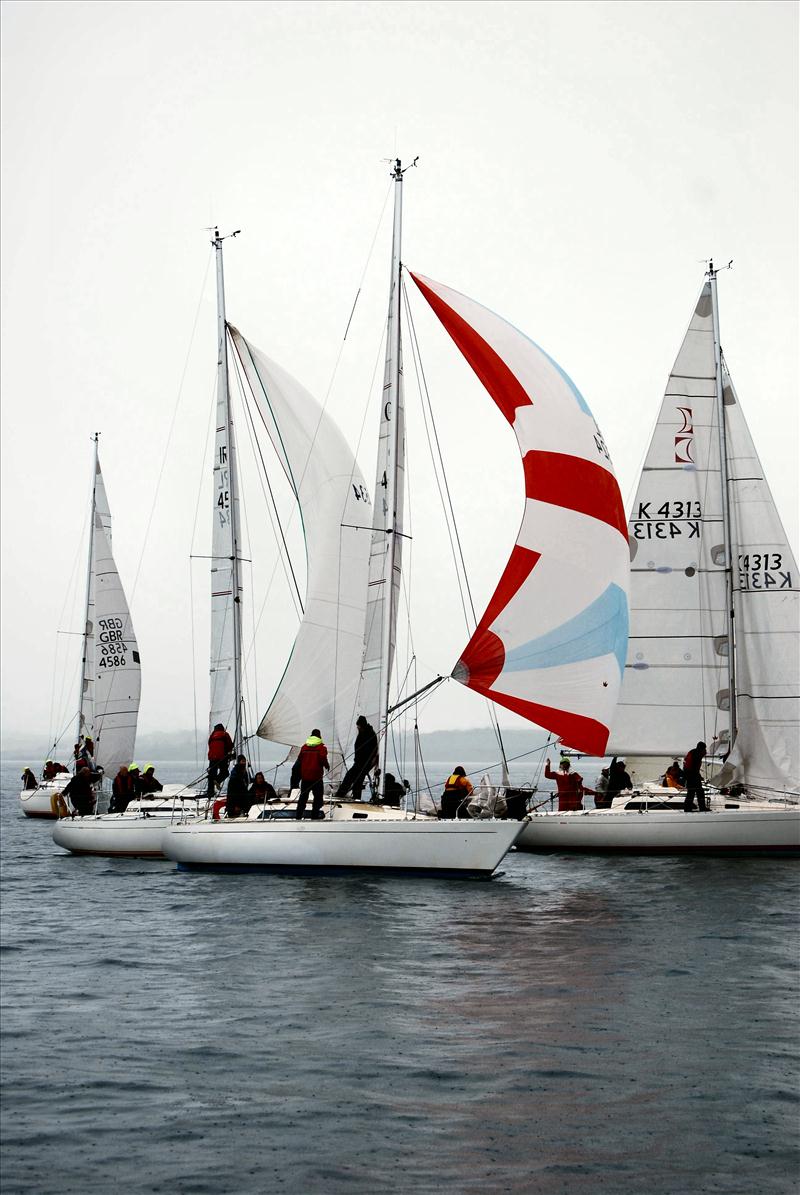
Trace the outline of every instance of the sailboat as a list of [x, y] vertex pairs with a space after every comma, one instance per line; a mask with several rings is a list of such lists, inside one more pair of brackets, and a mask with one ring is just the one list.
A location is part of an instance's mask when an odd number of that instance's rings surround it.
[[[214, 229], [217, 282], [217, 392], [211, 516], [212, 524], [210, 581], [211, 615], [209, 729], [220, 723], [230, 730], [235, 754], [246, 754], [248, 734], [243, 689], [243, 603], [240, 478], [231, 394], [231, 358], [250, 386], [255, 418], [268, 437], [293, 494], [301, 517], [308, 561], [308, 579], [305, 608], [280, 684], [257, 731], [261, 736], [295, 749], [307, 738], [309, 725], [319, 726], [330, 744], [334, 766], [343, 753], [360, 672], [362, 635], [366, 601], [368, 549], [363, 530], [363, 508], [370, 506], [368, 492], [354, 456], [333, 420], [299, 382], [263, 354], [226, 320], [222, 235]], [[170, 786], [170, 791], [132, 802], [124, 814], [107, 814], [60, 822], [53, 832], [56, 844], [76, 854], [161, 858], [163, 829], [177, 819], [212, 813], [212, 803], [189, 787]]]
[[712, 794], [708, 812], [683, 812], [684, 793], [647, 783], [616, 800], [610, 810], [533, 814], [520, 839], [520, 849], [601, 850], [674, 853], [720, 851], [790, 852], [800, 850], [800, 587], [797, 566], [756, 451], [720, 345], [716, 270], [711, 263], [688, 329], [671, 372], [628, 522], [631, 562], [631, 633], [623, 684], [608, 751], [625, 757], [632, 776], [655, 778], [701, 740], [708, 745]]
[[[604, 749], [621, 679], [627, 635], [627, 539], [621, 499], [605, 443], [583, 397], [557, 364], [512, 325], [458, 292], [417, 274], [410, 275], [515, 432], [524, 464], [526, 502], [518, 539], [495, 594], [452, 675], [476, 692], [594, 751]], [[293, 871], [371, 871], [490, 878], [525, 823], [492, 819], [447, 822], [413, 812], [338, 807], [334, 802], [325, 821], [255, 819], [173, 825], [164, 833], [163, 852], [183, 867]], [[348, 709], [350, 729], [357, 711], [379, 727], [381, 773], [385, 777], [391, 713], [390, 689], [397, 628], [403, 537], [405, 450], [401, 302], [402, 164], [394, 164], [394, 214], [390, 292], [374, 509], [370, 525], [360, 521], [370, 538], [363, 648], [357, 703]]]
[[[99, 459], [98, 434], [94, 434], [92, 489], [80, 677], [75, 742], [93, 739], [95, 764], [111, 779], [120, 766], [132, 759], [136, 734], [141, 684], [140, 656], [128, 605], [112, 553], [111, 516]], [[50, 819], [57, 818], [52, 802], [69, 780], [69, 774], [62, 774], [51, 781], [43, 781], [37, 788], [20, 792], [20, 803], [25, 816]], [[51, 751], [55, 757], [57, 743]]]

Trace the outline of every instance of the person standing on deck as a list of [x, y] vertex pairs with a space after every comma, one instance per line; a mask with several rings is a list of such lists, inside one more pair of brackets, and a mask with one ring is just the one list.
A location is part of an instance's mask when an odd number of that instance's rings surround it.
[[369, 771], [378, 764], [378, 744], [375, 730], [362, 714], [356, 719], [357, 733], [354, 745], [354, 764], [346, 773], [335, 795], [340, 799], [352, 790], [353, 800], [360, 801], [363, 787]]
[[133, 780], [126, 765], [121, 765], [112, 783], [112, 795], [109, 807], [109, 813], [121, 813], [125, 811], [134, 794]]
[[250, 778], [245, 755], [239, 755], [236, 762], [229, 775], [226, 793], [226, 817], [230, 819], [241, 815], [249, 810], [250, 803], [248, 793]]
[[213, 797], [217, 786], [221, 784], [227, 775], [228, 769], [228, 762], [234, 752], [234, 747], [232, 739], [221, 723], [217, 723], [212, 731], [208, 741], [208, 798]]
[[632, 789], [633, 785], [630, 776], [627, 772], [624, 759], [619, 760], [614, 756], [608, 771], [608, 782], [606, 790], [607, 807], [611, 807], [614, 799], [623, 791]]
[[699, 811], [704, 812], [708, 810], [702, 780], [701, 768], [707, 749], [706, 744], [701, 741], [687, 753], [683, 765], [684, 780], [686, 795], [683, 808], [687, 812], [694, 811], [694, 798], [697, 797]]
[[81, 817], [91, 814], [95, 807], [95, 796], [92, 784], [92, 772], [88, 766], [82, 766], [63, 789], [62, 793], [63, 797], [69, 796], [74, 810]]
[[581, 775], [570, 771], [570, 761], [562, 757], [558, 773], [551, 770], [549, 758], [546, 762], [545, 771], [546, 778], [556, 781], [558, 793], [558, 811], [562, 812], [583, 810], [582, 799], [584, 794], [596, 795], [595, 791], [585, 786]]
[[293, 784], [295, 777], [300, 779], [300, 793], [297, 804], [296, 819], [301, 820], [304, 814], [308, 796], [310, 792], [313, 798], [311, 818], [316, 819], [322, 817], [323, 791], [323, 781], [324, 771], [329, 770], [327, 749], [321, 738], [319, 729], [315, 728], [300, 750], [292, 772]]

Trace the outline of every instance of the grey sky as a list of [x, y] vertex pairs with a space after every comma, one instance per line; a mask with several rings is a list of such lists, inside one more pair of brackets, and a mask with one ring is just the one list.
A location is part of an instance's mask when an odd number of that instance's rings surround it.
[[[722, 340], [734, 380], [791, 541], [798, 540], [797, 281], [797, 5], [786, 3], [120, 3], [59, 3], [3, 4], [3, 510], [3, 722], [7, 733], [42, 735], [71, 703], [60, 679], [51, 711], [57, 630], [75, 630], [78, 604], [63, 605], [86, 517], [92, 432], [99, 429], [119, 570], [131, 602], [144, 665], [141, 728], [174, 729], [205, 721], [209, 586], [205, 563], [187, 557], [209, 552], [208, 484], [193, 531], [214, 382], [214, 297], [206, 225], [244, 230], [226, 249], [229, 319], [321, 398], [328, 388], [389, 182], [384, 157], [421, 158], [406, 182], [404, 259], [412, 268], [465, 292], [514, 322], [554, 356], [582, 390], [606, 437], [626, 499], [631, 492], [668, 374], [702, 282], [704, 257], [735, 264], [720, 280]], [[513, 438], [427, 312], [414, 305], [478, 606], [488, 599], [512, 545], [523, 503], [521, 473]], [[466, 641], [417, 413], [409, 410], [414, 633], [422, 683], [432, 671], [449, 671]], [[390, 231], [386, 209], [328, 408], [354, 443], [360, 434], [385, 313]], [[259, 637], [257, 713], [265, 708], [288, 651], [292, 625], [288, 602], [276, 580]], [[481, 701], [452, 683], [429, 705], [425, 729], [486, 722]], [[248, 517], [257, 605], [263, 602], [273, 558], [254, 486]], [[358, 449], [365, 476], [373, 484], [375, 403]], [[167, 439], [185, 365], [186, 373], [169, 451]], [[145, 536], [162, 462], [164, 475], [149, 534]], [[76, 641], [60, 637], [59, 659]]]

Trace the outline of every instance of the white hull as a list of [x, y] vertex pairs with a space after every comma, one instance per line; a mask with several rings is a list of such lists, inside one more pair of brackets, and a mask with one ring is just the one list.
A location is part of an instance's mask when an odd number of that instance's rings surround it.
[[393, 818], [338, 821], [296, 821], [292, 820], [211, 822], [207, 821], [173, 825], [165, 831], [162, 846], [165, 855], [181, 867], [226, 870], [270, 870], [282, 872], [328, 871], [362, 871], [441, 875], [459, 878], [489, 878], [518, 836], [525, 823], [487, 820], [455, 823], [426, 818], [414, 819], [397, 815]]
[[59, 820], [53, 828], [53, 840], [55, 844], [74, 854], [113, 857], [164, 858], [161, 846], [164, 831], [170, 824], [170, 818], [162, 816], [130, 817], [126, 814], [108, 814], [71, 819], [67, 818]]
[[51, 798], [61, 792], [71, 778], [71, 774], [63, 774], [53, 781], [40, 783], [36, 789], [24, 790], [20, 791], [19, 796], [21, 810], [27, 817], [54, 820], [56, 816], [51, 809]]
[[715, 810], [711, 812], [602, 810], [564, 813], [537, 813], [530, 815], [516, 844], [518, 849], [532, 851], [599, 852], [626, 852], [644, 854], [721, 853], [800, 853], [800, 807], [784, 807], [769, 809], [762, 807], [754, 809]]
[[168, 794], [165, 786], [165, 793], [159, 794], [153, 799], [142, 798], [131, 803], [125, 813], [59, 819], [53, 830], [53, 840], [55, 844], [75, 854], [115, 857], [164, 858], [161, 848], [161, 841], [164, 830], [180, 818], [199, 815], [205, 808], [205, 799], [189, 798], [180, 799]]

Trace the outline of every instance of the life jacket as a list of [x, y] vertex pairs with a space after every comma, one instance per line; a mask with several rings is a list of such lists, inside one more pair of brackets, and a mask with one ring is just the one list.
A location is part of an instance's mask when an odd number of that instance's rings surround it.
[[301, 748], [297, 760], [299, 767], [300, 780], [314, 782], [322, 779], [325, 767], [328, 761], [327, 748], [320, 738], [312, 735]]
[[224, 730], [213, 730], [208, 741], [208, 759], [212, 762], [217, 762], [224, 761], [233, 749], [233, 742], [228, 732]]
[[449, 777], [445, 785], [445, 792], [458, 792], [463, 790], [469, 792], [472, 786], [468, 779], [463, 775], [452, 773]]

